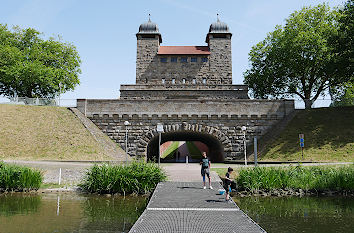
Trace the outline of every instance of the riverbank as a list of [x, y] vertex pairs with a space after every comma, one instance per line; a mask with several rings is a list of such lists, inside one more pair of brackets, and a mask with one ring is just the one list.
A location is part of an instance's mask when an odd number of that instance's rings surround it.
[[[354, 196], [354, 164], [349, 165], [335, 166], [321, 166], [305, 167], [298, 165], [299, 166], [277, 167], [261, 167], [243, 168], [239, 169], [235, 168], [232, 177], [235, 181], [232, 188], [235, 190], [234, 195], [243, 197], [244, 196], [329, 196], [339, 195], [346, 196]], [[226, 168], [215, 169], [223, 180]]]

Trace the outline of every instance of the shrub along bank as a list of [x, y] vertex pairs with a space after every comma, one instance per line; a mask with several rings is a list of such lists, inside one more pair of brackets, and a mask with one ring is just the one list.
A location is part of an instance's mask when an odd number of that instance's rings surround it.
[[41, 172], [27, 167], [23, 167], [15, 165], [6, 164], [0, 161], [0, 191], [24, 191], [37, 190], [41, 186], [43, 178]]
[[350, 166], [330, 167], [319, 166], [305, 167], [301, 166], [281, 168], [267, 167], [260, 167], [244, 169], [239, 170], [239, 174], [236, 179], [238, 187], [238, 191], [245, 191], [254, 193], [258, 193], [258, 191], [271, 192], [275, 190], [287, 190], [291, 192], [285, 194], [291, 194], [298, 191], [302, 192], [317, 193], [327, 191], [346, 193], [347, 192], [352, 193], [354, 190], [354, 165], [348, 165]]
[[162, 169], [155, 163], [146, 163], [142, 161], [135, 161], [128, 165], [113, 165], [111, 164], [95, 165], [88, 170], [83, 182], [79, 185], [84, 191], [92, 193], [120, 193], [125, 195], [130, 193], [143, 194], [150, 192], [154, 189], [159, 182], [166, 180], [166, 176]]

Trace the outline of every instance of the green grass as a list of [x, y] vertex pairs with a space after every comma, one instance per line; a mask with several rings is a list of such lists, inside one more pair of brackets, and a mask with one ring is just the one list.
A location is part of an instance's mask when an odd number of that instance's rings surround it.
[[[264, 150], [260, 153], [259, 158], [265, 161], [295, 161], [302, 160], [298, 134], [304, 134], [305, 143], [304, 154], [304, 161], [354, 161], [354, 107], [337, 107], [333, 108], [325, 108], [305, 110], [301, 110], [289, 123], [286, 127], [276, 139], [268, 145], [266, 145]], [[260, 138], [260, 144], [263, 145], [269, 142], [263, 142]]]
[[158, 167], [158, 165], [154, 163], [146, 163], [142, 161], [134, 161], [128, 165], [113, 165], [111, 164], [95, 165], [88, 170], [82, 183], [79, 185], [84, 191], [92, 193], [116, 193], [127, 194], [131, 193], [144, 194], [152, 191], [159, 182], [166, 180], [166, 176], [162, 169]]
[[98, 143], [75, 115], [69, 109], [62, 107], [38, 106], [28, 106], [0, 104], [0, 160], [83, 160], [112, 160], [112, 158], [105, 153], [104, 148]]
[[36, 190], [40, 187], [42, 183], [43, 177], [40, 171], [35, 170], [31, 168], [14, 165], [6, 164], [0, 161], [0, 191], [25, 191]]
[[190, 156], [194, 159], [201, 159], [202, 157], [201, 151], [198, 148], [194, 143], [195, 142], [189, 141], [186, 142], [186, 143]]
[[267, 167], [245, 168], [238, 171], [238, 176], [236, 177], [236, 181], [240, 190], [245, 190], [249, 191], [258, 190], [264, 190], [268, 191], [278, 189], [292, 188], [294, 189], [313, 190], [322, 191], [322, 190], [345, 191], [354, 190], [354, 165], [350, 165], [348, 166], [341, 166], [329, 167], [319, 166], [305, 167], [299, 166], [282, 168], [276, 167]]
[[179, 143], [178, 141], [174, 141], [167, 149], [168, 150], [165, 150], [161, 157], [163, 159], [173, 159], [174, 154], [178, 148], [179, 147]]

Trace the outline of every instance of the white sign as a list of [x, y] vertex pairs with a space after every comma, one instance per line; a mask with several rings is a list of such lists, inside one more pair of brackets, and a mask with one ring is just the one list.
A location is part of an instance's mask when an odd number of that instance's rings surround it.
[[161, 124], [157, 124], [157, 132], [161, 133], [164, 132], [163, 125]]

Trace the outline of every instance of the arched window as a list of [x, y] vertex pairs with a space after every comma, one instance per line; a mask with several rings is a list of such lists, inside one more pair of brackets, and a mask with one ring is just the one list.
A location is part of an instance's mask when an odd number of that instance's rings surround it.
[[162, 84], [165, 84], [165, 78], [162, 78]]
[[203, 84], [206, 84], [207, 80], [206, 82], [206, 78], [203, 78], [203, 82], [202, 80]]
[[186, 83], [186, 79], [184, 77], [182, 80], [183, 85], [184, 84]]
[[193, 78], [192, 83], [195, 84], [196, 84], [196, 80], [197, 79]]
[[175, 78], [172, 78], [172, 84], [175, 84]]

